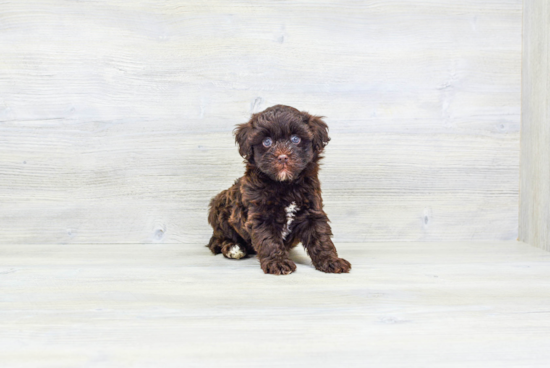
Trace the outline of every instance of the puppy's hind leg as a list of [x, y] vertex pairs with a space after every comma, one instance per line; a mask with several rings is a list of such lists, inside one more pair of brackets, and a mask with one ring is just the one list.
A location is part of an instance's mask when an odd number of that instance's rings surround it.
[[248, 253], [245, 241], [241, 237], [230, 224], [231, 210], [228, 205], [230, 202], [230, 193], [227, 191], [223, 191], [211, 200], [210, 207], [209, 216], [208, 220], [212, 227], [214, 232], [207, 246], [214, 254], [222, 253], [226, 258], [235, 259], [245, 258]]
[[217, 254], [221, 253], [221, 247], [224, 239], [222, 238], [216, 237], [215, 233], [211, 238], [209, 242], [206, 246], [210, 249], [213, 254]]
[[243, 246], [230, 240], [227, 240], [223, 242], [221, 250], [222, 254], [227, 258], [232, 259], [240, 259], [246, 257], [247, 253], [246, 248]]
[[235, 259], [240, 259], [246, 257], [248, 253], [246, 247], [230, 239], [225, 238], [221, 237], [217, 237], [213, 235], [210, 240], [209, 244], [207, 246], [212, 252], [213, 254], [217, 254], [222, 253], [226, 258]]
[[222, 253], [226, 258], [235, 259], [245, 258], [248, 253], [243, 239], [225, 222], [222, 226], [217, 226], [207, 246], [211, 250], [213, 254], [217, 254]]

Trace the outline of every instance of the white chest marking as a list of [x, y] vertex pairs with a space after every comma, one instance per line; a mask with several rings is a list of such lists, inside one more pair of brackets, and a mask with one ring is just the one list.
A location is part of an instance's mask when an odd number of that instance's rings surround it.
[[297, 203], [293, 202], [290, 205], [285, 208], [286, 218], [287, 221], [282, 231], [282, 236], [283, 240], [285, 240], [287, 235], [291, 233], [290, 227], [294, 219], [295, 215], [300, 209], [296, 204]]

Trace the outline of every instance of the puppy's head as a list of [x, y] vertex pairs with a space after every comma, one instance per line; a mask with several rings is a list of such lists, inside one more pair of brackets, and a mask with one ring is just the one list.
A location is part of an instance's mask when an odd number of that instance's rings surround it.
[[276, 105], [252, 116], [247, 123], [237, 125], [235, 132], [236, 141], [239, 146], [239, 152], [247, 161], [272, 179], [278, 181], [292, 181], [312, 162], [316, 162], [325, 145], [329, 142], [328, 127], [320, 117], [311, 115], [305, 112], [301, 112], [289, 106]]

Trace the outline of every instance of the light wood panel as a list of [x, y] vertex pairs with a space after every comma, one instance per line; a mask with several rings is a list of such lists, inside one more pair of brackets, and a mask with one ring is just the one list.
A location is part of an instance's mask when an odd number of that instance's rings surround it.
[[523, 25], [523, 76], [521, 154], [521, 203], [520, 207], [519, 238], [528, 243], [550, 251], [550, 76], [550, 5], [547, 1], [537, 0], [526, 0], [524, 4]]
[[517, 238], [517, 224], [520, 94], [521, 1], [327, 1], [273, 2], [267, 1], [207, 2], [156, 1], [78, 2], [54, 0], [2, 2], [0, 18], [0, 243], [98, 243], [175, 242], [201, 244], [207, 241], [206, 207], [209, 199], [242, 174], [242, 165], [231, 138], [233, 125], [248, 120], [249, 114], [279, 102], [327, 116], [332, 138], [322, 173], [326, 204], [337, 242], [376, 240], [508, 240]]
[[296, 274], [278, 277], [263, 274], [256, 258], [236, 261], [210, 255], [206, 248], [159, 244], [129, 245], [118, 244], [64, 245], [5, 245], [0, 248], [0, 360], [5, 367], [265, 367], [370, 367], [545, 367], [550, 359], [549, 341], [550, 329], [550, 254], [519, 242], [465, 243], [385, 243], [347, 244], [339, 248], [340, 255], [351, 261], [353, 268], [351, 274], [331, 275], [315, 271], [301, 249], [291, 255], [298, 265]]

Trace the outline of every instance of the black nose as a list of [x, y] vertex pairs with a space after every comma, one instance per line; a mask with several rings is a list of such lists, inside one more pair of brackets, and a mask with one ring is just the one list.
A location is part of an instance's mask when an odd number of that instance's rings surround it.
[[281, 163], [287, 163], [288, 161], [288, 156], [283, 154], [278, 156], [278, 161]]

